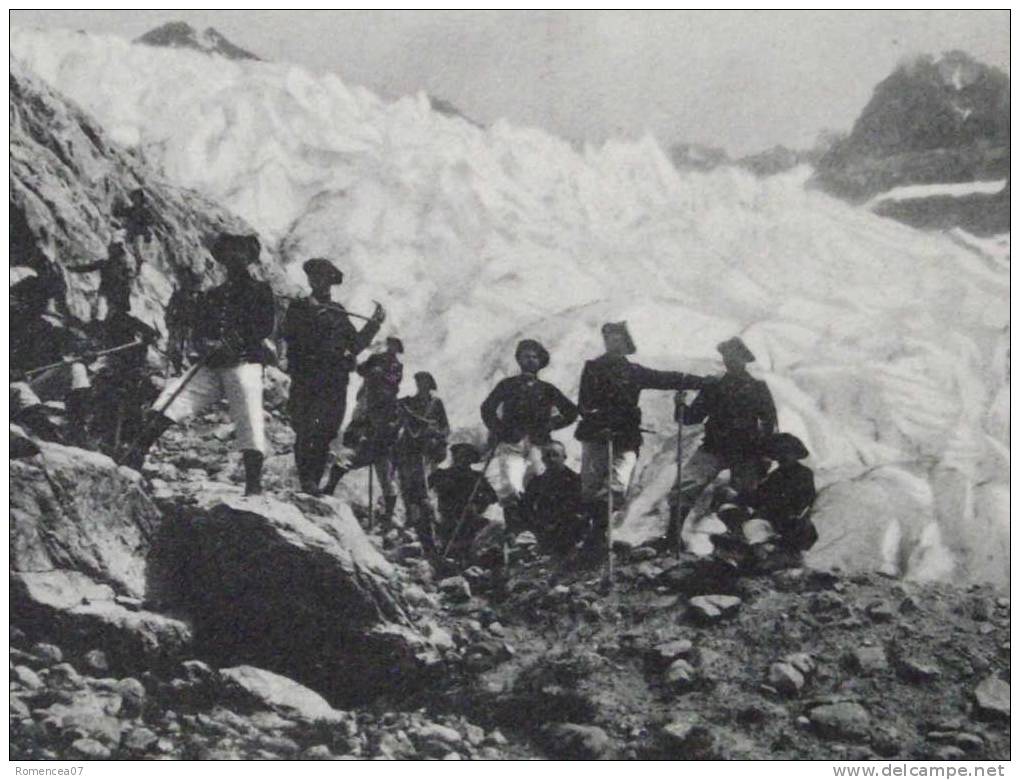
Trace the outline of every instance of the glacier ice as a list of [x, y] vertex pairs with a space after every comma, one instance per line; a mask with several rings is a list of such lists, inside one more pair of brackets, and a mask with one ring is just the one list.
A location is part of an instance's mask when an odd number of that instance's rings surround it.
[[[547, 378], [575, 395], [583, 360], [598, 353], [600, 322], [627, 318], [647, 365], [696, 371], [717, 370], [715, 343], [738, 332], [759, 356], [758, 371], [776, 395], [781, 425], [807, 441], [820, 485], [816, 562], [853, 568], [870, 567], [918, 578], [960, 577], [1004, 582], [1008, 576], [1008, 419], [1009, 267], [964, 235], [926, 234], [805, 188], [806, 169], [760, 180], [741, 170], [678, 173], [652, 139], [579, 148], [540, 131], [499, 122], [486, 130], [432, 111], [424, 94], [387, 102], [364, 90], [290, 64], [221, 60], [196, 52], [147, 48], [112, 37], [14, 29], [11, 53], [98, 118], [117, 140], [134, 146], [172, 182], [197, 189], [230, 207], [276, 242], [293, 280], [301, 284], [300, 261], [312, 255], [333, 256], [348, 274], [342, 298], [358, 311], [383, 300], [407, 348], [408, 375], [424, 367], [435, 373], [460, 436], [478, 436], [478, 405], [492, 384], [513, 369], [513, 343], [522, 336], [539, 337], [553, 352]], [[645, 394], [648, 436], [622, 537], [638, 540], [660, 529], [676, 443], [668, 393]]]

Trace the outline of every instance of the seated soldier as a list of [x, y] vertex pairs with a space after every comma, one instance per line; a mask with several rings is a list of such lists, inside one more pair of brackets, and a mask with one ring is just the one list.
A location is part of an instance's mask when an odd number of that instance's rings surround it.
[[437, 470], [429, 479], [429, 487], [436, 492], [439, 514], [438, 541], [441, 553], [449, 545], [451, 556], [461, 558], [469, 556], [474, 537], [489, 525], [488, 510], [499, 501], [493, 489], [482, 473], [471, 467], [482, 458], [476, 446], [466, 443], [451, 445], [450, 450], [453, 466]]
[[522, 505], [525, 527], [535, 533], [543, 549], [558, 555], [567, 555], [585, 536], [586, 524], [582, 510], [580, 476], [566, 465], [566, 452], [562, 443], [553, 441], [543, 447], [542, 459], [546, 470], [530, 481], [525, 491]]
[[810, 518], [810, 511], [816, 496], [812, 469], [799, 462], [810, 454], [798, 437], [786, 433], [772, 435], [765, 445], [765, 454], [778, 462], [778, 466], [768, 474], [755, 491], [753, 502], [755, 516], [768, 521], [779, 537], [779, 545], [789, 551], [803, 551], [811, 548], [819, 536]]

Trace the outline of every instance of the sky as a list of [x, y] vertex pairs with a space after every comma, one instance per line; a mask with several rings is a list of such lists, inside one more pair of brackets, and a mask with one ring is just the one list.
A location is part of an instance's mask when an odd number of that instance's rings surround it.
[[874, 88], [899, 62], [913, 55], [959, 49], [1009, 72], [1009, 11], [266, 11], [146, 10], [69, 11], [13, 10], [10, 21], [18, 27], [64, 27], [133, 38], [168, 20], [185, 20], [200, 30], [212, 25], [232, 41], [266, 59], [298, 63], [318, 72], [329, 71], [390, 98], [424, 90], [447, 100], [483, 124], [503, 118], [520, 125], [537, 126], [572, 140], [603, 141], [612, 137], [635, 138], [651, 132], [665, 147], [678, 142], [706, 143], [740, 155], [782, 144], [799, 149], [811, 145], [822, 130], [849, 130]]

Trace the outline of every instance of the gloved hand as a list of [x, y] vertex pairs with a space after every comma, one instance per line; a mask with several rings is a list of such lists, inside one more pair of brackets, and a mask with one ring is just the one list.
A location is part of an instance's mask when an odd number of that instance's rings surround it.
[[382, 305], [376, 302], [375, 309], [370, 321], [380, 326], [386, 320], [386, 313]]

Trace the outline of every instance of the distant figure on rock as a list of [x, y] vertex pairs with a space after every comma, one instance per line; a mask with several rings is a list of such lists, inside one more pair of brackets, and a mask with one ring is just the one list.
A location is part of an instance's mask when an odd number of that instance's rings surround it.
[[403, 375], [403, 366], [399, 357], [404, 349], [402, 341], [396, 337], [387, 337], [385, 349], [371, 356], [357, 367], [357, 371], [365, 379], [357, 395], [357, 404], [350, 424], [344, 435], [344, 444], [353, 450], [353, 455], [345, 465], [336, 464], [332, 468], [326, 491], [331, 494], [339, 482], [347, 472], [369, 466], [373, 467], [384, 501], [383, 525], [388, 526], [392, 521], [397, 499], [395, 476], [394, 448], [400, 423], [397, 400]]
[[[607, 516], [608, 492], [612, 491], [614, 508], [623, 508], [642, 442], [640, 394], [645, 389], [674, 390], [700, 389], [707, 381], [698, 376], [672, 371], [653, 370], [629, 361], [627, 356], [637, 351], [625, 321], [602, 325], [605, 354], [585, 363], [580, 381], [579, 402], [581, 418], [574, 435], [582, 444], [582, 501], [592, 527], [585, 552], [593, 559], [601, 556], [605, 549]], [[609, 462], [609, 441], [613, 444], [613, 463]]]
[[[86, 440], [86, 427], [91, 386], [86, 365], [90, 357], [84, 353], [86, 345], [84, 337], [47, 310], [56, 293], [56, 284], [33, 273], [10, 287], [9, 297], [11, 333], [10, 346], [10, 412], [12, 422], [23, 425], [42, 438], [83, 446]], [[45, 401], [64, 401], [68, 431], [64, 437], [50, 419]], [[32, 371], [45, 366], [51, 366], [42, 372]]]
[[100, 276], [98, 291], [99, 296], [106, 301], [108, 311], [112, 306], [111, 301], [118, 301], [130, 296], [133, 285], [140, 272], [142, 261], [139, 255], [134, 260], [129, 256], [125, 247], [127, 233], [122, 229], [117, 229], [108, 245], [106, 258], [82, 265], [66, 267], [69, 272], [79, 274], [99, 272]]
[[499, 499], [485, 475], [471, 467], [482, 458], [476, 446], [464, 442], [450, 446], [450, 453], [453, 463], [452, 467], [437, 470], [429, 480], [429, 486], [436, 492], [440, 519], [440, 540], [443, 547], [450, 545], [451, 556], [457, 558], [469, 557], [473, 541], [492, 521], [487, 516]]
[[173, 371], [180, 373], [188, 366], [194, 347], [193, 331], [198, 315], [201, 293], [201, 280], [198, 274], [190, 268], [184, 267], [178, 270], [178, 283], [166, 305], [164, 317], [168, 335], [167, 340], [168, 360]]
[[226, 268], [227, 280], [202, 296], [194, 333], [202, 362], [195, 372], [170, 383], [156, 402], [140, 438], [124, 459], [126, 465], [140, 470], [147, 451], [172, 424], [199, 413], [225, 397], [228, 401], [245, 469], [245, 495], [261, 494], [261, 477], [266, 445], [262, 401], [264, 363], [271, 358], [263, 342], [273, 331], [275, 314], [273, 294], [269, 285], [252, 277], [248, 267], [259, 261], [260, 243], [255, 235], [220, 234], [211, 247], [212, 256]]
[[762, 473], [763, 445], [776, 430], [777, 416], [773, 398], [765, 382], [754, 378], [747, 372], [747, 365], [756, 358], [740, 338], [734, 337], [717, 345], [726, 370], [719, 380], [704, 387], [691, 406], [684, 408], [681, 413], [684, 424], [696, 424], [705, 421], [703, 444], [682, 467], [682, 482], [674, 487], [671, 497], [679, 523], [670, 524], [669, 544], [675, 544], [675, 536], [697, 503], [702, 514], [710, 497], [703, 494], [722, 470], [730, 470], [730, 486], [745, 499], [753, 493]]
[[566, 451], [563, 444], [553, 440], [542, 448], [544, 471], [530, 481], [525, 491], [522, 506], [526, 528], [534, 532], [544, 550], [557, 555], [567, 555], [583, 538], [586, 525], [582, 509], [580, 476], [566, 465]]
[[129, 193], [129, 200], [127, 204], [120, 200], [113, 209], [113, 215], [125, 231], [125, 240], [128, 245], [133, 245], [136, 239], [140, 237], [147, 243], [152, 240], [152, 225], [154, 221], [154, 216], [148, 205], [146, 194], [143, 188], [136, 188]]
[[303, 265], [311, 290], [311, 296], [293, 301], [285, 316], [282, 331], [287, 347], [287, 368], [292, 380], [288, 408], [295, 435], [294, 457], [302, 491], [312, 495], [318, 494], [328, 458], [330, 444], [338, 435], [346, 410], [349, 377], [356, 365], [357, 355], [369, 345], [385, 319], [385, 312], [378, 305], [371, 320], [358, 332], [345, 308], [332, 300], [332, 287], [343, 284], [344, 274], [325, 258], [312, 258]]
[[501, 380], [481, 405], [481, 418], [490, 432], [491, 442], [495, 448], [496, 478], [495, 489], [502, 505], [508, 533], [512, 535], [524, 530], [520, 506], [528, 482], [543, 470], [542, 447], [551, 441], [551, 433], [574, 422], [578, 413], [576, 405], [552, 384], [538, 379], [538, 373], [550, 363], [549, 353], [541, 343], [532, 339], [524, 339], [517, 344], [515, 358], [520, 368], [521, 374]]
[[400, 426], [395, 447], [396, 462], [401, 496], [404, 504], [407, 524], [415, 529], [427, 555], [433, 558], [436, 548], [434, 529], [435, 519], [428, 493], [428, 477], [434, 466], [445, 460], [450, 427], [442, 400], [434, 395], [437, 388], [436, 379], [428, 372], [421, 371], [414, 374], [417, 390], [415, 395], [398, 400]]

